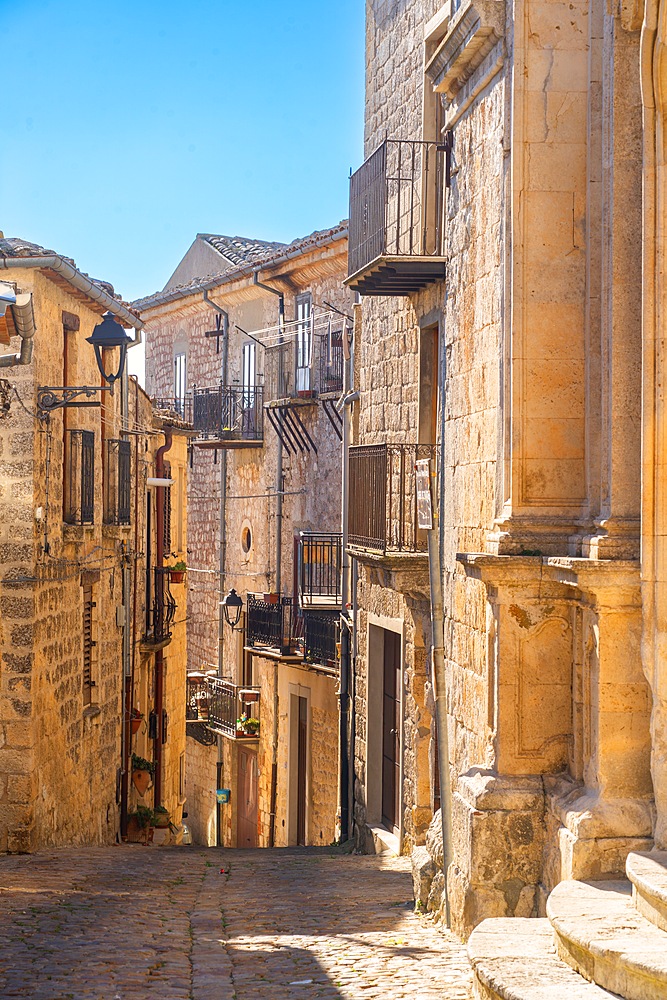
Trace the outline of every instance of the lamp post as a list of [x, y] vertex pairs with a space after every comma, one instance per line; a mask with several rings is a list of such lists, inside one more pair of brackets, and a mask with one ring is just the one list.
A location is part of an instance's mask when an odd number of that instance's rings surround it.
[[239, 622], [243, 606], [243, 600], [236, 592], [233, 587], [221, 602], [225, 620], [233, 631]]
[[[105, 391], [113, 392], [114, 383], [122, 376], [125, 365], [127, 349], [129, 345], [133, 343], [133, 339], [117, 320], [111, 312], [106, 312], [100, 323], [96, 325], [91, 336], [85, 339], [94, 347], [98, 367], [101, 375], [107, 385], [101, 386], [83, 386], [37, 387], [37, 406], [41, 417], [45, 417], [55, 409], [71, 406], [83, 407], [100, 406], [99, 400], [90, 399], [96, 394]], [[104, 368], [104, 360], [103, 351], [120, 348], [120, 356], [116, 373], [107, 374]], [[73, 401], [78, 397], [84, 395], [86, 400]]]

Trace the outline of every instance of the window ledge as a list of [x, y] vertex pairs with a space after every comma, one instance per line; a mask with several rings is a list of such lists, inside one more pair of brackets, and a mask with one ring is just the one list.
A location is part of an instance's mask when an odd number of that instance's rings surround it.
[[91, 720], [97, 719], [101, 714], [101, 709], [99, 704], [94, 703], [87, 706], [83, 708], [83, 718]]
[[436, 92], [444, 92], [451, 101], [491, 50], [505, 35], [505, 0], [463, 0], [462, 4], [449, 23], [447, 33], [424, 69]]

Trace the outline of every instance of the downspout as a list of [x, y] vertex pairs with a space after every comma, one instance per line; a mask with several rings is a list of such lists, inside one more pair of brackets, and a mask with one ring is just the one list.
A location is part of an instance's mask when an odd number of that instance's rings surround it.
[[[129, 611], [128, 628], [131, 638], [131, 656], [129, 686], [130, 693], [129, 700], [129, 712], [130, 716], [133, 704], [136, 658], [136, 633], [138, 561], [139, 545], [139, 435], [134, 436], [135, 469], [134, 484], [134, 536], [132, 586], [132, 601]], [[127, 824], [129, 781], [129, 767], [125, 760], [121, 782], [121, 837], [125, 838], [127, 834]], [[135, 379], [134, 386], [135, 408], [135, 426], [139, 426], [139, 388], [138, 383]], [[128, 741], [128, 758], [130, 745]], [[127, 700], [125, 704], [127, 709]]]
[[350, 767], [349, 713], [350, 690], [351, 637], [354, 621], [349, 614], [351, 584], [350, 573], [351, 562], [348, 547], [349, 467], [349, 454], [351, 423], [351, 407], [353, 402], [359, 399], [359, 393], [352, 391], [354, 364], [353, 351], [347, 349], [344, 336], [343, 351], [348, 354], [347, 361], [343, 368], [343, 395], [336, 408], [342, 411], [342, 472], [341, 541], [341, 656], [339, 694], [340, 701], [339, 724], [339, 796], [340, 838], [343, 843], [349, 839]]
[[[218, 655], [217, 672], [219, 677], [224, 676], [224, 614], [222, 601], [225, 595], [226, 535], [227, 464], [227, 450], [223, 448], [220, 465], [219, 549], [219, 588], [218, 611]], [[228, 375], [229, 316], [225, 310], [210, 299], [207, 289], [203, 291], [204, 303], [223, 318], [223, 348], [221, 373], [223, 393], [227, 387]], [[217, 739], [216, 788], [222, 787], [224, 757], [223, 752], [223, 737], [218, 733]], [[222, 824], [222, 807], [216, 796], [216, 846], [223, 847]]]
[[21, 340], [20, 354], [0, 355], [0, 368], [28, 365], [31, 362], [36, 329], [32, 299], [32, 293], [21, 293], [16, 295], [16, 301], [10, 306], [16, 330]]
[[[157, 718], [156, 736], [154, 742], [154, 758], [155, 766], [154, 789], [154, 806], [162, 805], [162, 744], [164, 689], [164, 663], [163, 650], [159, 649], [155, 655], [155, 710]], [[165, 503], [164, 486], [156, 487], [156, 568], [163, 569], [164, 563], [164, 539]], [[164, 429], [165, 443], [157, 450], [155, 463], [156, 471], [156, 478], [160, 479], [164, 478], [164, 454], [172, 447], [172, 427], [168, 424]], [[164, 595], [164, 578], [159, 584]]]
[[[279, 722], [278, 664], [275, 660], [274, 665], [273, 692], [272, 760], [270, 795], [270, 809], [268, 847], [275, 847], [275, 836], [277, 792], [278, 750]], [[280, 595], [281, 591], [283, 479], [283, 450], [282, 439], [278, 436], [276, 471], [276, 555], [275, 592]], [[283, 293], [258, 280], [258, 270], [253, 271], [253, 284], [277, 296], [279, 300], [279, 344], [284, 343], [285, 306]]]
[[[131, 734], [130, 730], [132, 709], [131, 663], [130, 659], [131, 643], [131, 627], [130, 604], [131, 582], [130, 554], [123, 542], [122, 563], [122, 597], [123, 611], [122, 656], [123, 719], [121, 733], [121, 809], [120, 824], [121, 838], [127, 834], [128, 790], [128, 760]], [[121, 384], [121, 433], [126, 435], [129, 424], [129, 377], [126, 363], [123, 373]], [[135, 507], [135, 524], [137, 512]]]

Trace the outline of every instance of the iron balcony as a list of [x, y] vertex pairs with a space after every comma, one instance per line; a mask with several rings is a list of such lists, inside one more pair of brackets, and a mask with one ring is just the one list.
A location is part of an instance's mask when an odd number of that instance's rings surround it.
[[446, 159], [446, 147], [444, 143], [387, 139], [383, 142], [350, 179], [350, 196], [348, 274], [345, 284], [363, 295], [410, 295], [431, 283], [444, 279], [445, 271], [443, 230]]
[[190, 728], [204, 724], [208, 730], [236, 740], [257, 739], [259, 735], [260, 719], [260, 687], [251, 685], [247, 686], [237, 685], [226, 679], [204, 672], [192, 672], [187, 675], [186, 700], [186, 723]]

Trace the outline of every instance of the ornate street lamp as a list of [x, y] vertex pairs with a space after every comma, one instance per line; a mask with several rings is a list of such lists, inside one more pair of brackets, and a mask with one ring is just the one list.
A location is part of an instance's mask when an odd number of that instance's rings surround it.
[[[125, 363], [127, 348], [134, 340], [115, 318], [111, 312], [106, 312], [103, 317], [102, 322], [95, 327], [91, 336], [86, 339], [94, 348], [99, 371], [106, 382], [111, 385], [122, 376]], [[112, 349], [116, 347], [120, 348], [120, 355], [118, 369], [115, 374], [108, 375], [104, 369], [103, 351]]]
[[[37, 387], [37, 406], [41, 417], [46, 418], [50, 412], [56, 409], [71, 406], [97, 407], [101, 405], [99, 401], [73, 401], [78, 397], [83, 395], [89, 399], [99, 393], [106, 391], [113, 393], [114, 384], [123, 374], [128, 346], [134, 342], [132, 338], [117, 320], [109, 310], [103, 315], [102, 322], [96, 325], [91, 336], [85, 339], [94, 347], [98, 367], [103, 379], [108, 384], [103, 386], [83, 386]], [[103, 351], [120, 348], [120, 357], [117, 371], [113, 374], [107, 374], [104, 369], [104, 360]]]
[[233, 631], [239, 622], [243, 606], [243, 600], [236, 592], [233, 587], [221, 602], [225, 620], [230, 626]]

